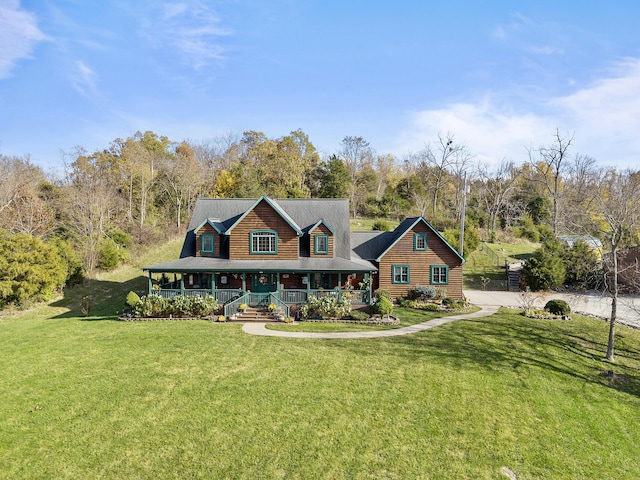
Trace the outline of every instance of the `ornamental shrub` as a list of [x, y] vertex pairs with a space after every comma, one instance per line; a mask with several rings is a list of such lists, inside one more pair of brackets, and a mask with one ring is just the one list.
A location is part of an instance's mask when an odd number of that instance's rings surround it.
[[544, 307], [544, 310], [549, 312], [555, 315], [568, 315], [571, 313], [571, 309], [569, 305], [566, 301], [559, 299], [555, 299], [548, 301]]
[[146, 318], [165, 318], [170, 316], [177, 317], [201, 317], [213, 315], [218, 309], [218, 304], [216, 300], [213, 296], [209, 295], [205, 297], [177, 295], [170, 299], [153, 294], [142, 297], [138, 303], [133, 308], [136, 316]]
[[373, 312], [382, 315], [388, 315], [392, 313], [393, 309], [393, 305], [390, 299], [383, 296], [379, 296], [375, 302], [373, 306]]
[[319, 298], [315, 297], [310, 297], [307, 303], [301, 307], [300, 312], [302, 318], [340, 318], [348, 316], [351, 312], [351, 301], [350, 297], [346, 295], [343, 295], [339, 300], [333, 296], [327, 296]]
[[130, 308], [132, 309], [136, 306], [139, 301], [140, 303], [140, 297], [136, 292], [130, 291], [127, 295], [125, 301], [125, 305]]
[[436, 288], [428, 286], [416, 286], [409, 289], [407, 295], [410, 300], [419, 300], [424, 301], [432, 299], [436, 296], [437, 292]]
[[387, 290], [379, 288], [380, 289], [375, 290], [374, 295], [374, 296], [379, 298], [382, 297], [386, 298], [390, 300], [391, 300], [391, 293]]
[[456, 300], [452, 298], [448, 297], [446, 297], [442, 300], [442, 304], [445, 308], [452, 309], [459, 309], [465, 307], [466, 303], [462, 300]]
[[440, 305], [433, 303], [427, 303], [422, 306], [421, 309], [426, 311], [437, 312], [441, 310]]

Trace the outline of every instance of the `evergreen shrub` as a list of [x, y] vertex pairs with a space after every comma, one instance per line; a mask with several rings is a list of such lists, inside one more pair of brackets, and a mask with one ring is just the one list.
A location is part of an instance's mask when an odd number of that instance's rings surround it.
[[379, 296], [373, 305], [373, 309], [374, 313], [382, 315], [388, 315], [392, 313], [393, 309], [393, 305], [390, 299], [383, 296]]
[[549, 301], [548, 301], [544, 307], [544, 310], [549, 312], [555, 315], [568, 315], [571, 313], [571, 309], [568, 303], [561, 299], [554, 299]]

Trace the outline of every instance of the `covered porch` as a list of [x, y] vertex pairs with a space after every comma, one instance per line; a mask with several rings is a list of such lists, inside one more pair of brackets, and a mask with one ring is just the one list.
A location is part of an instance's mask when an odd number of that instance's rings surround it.
[[[196, 296], [213, 296], [219, 303], [224, 305], [250, 293], [257, 294], [272, 294], [278, 301], [289, 305], [307, 303], [310, 297], [320, 298], [330, 296], [340, 300], [347, 293], [353, 305], [369, 305], [372, 297], [371, 284], [371, 272], [269, 272], [265, 271], [233, 272], [160, 272], [148, 270], [149, 293], [170, 298], [177, 295]], [[252, 295], [248, 297], [250, 306], [257, 306], [261, 295]]]

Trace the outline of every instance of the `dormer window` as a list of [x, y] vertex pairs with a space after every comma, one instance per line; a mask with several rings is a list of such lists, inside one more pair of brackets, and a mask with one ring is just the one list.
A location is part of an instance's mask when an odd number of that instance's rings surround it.
[[251, 254], [277, 254], [277, 231], [254, 231], [250, 233]]
[[214, 241], [214, 234], [202, 234], [200, 237], [200, 252], [203, 254], [213, 254], [215, 250], [214, 249], [215, 244]]
[[318, 234], [314, 236], [314, 254], [329, 254], [329, 239], [328, 235], [324, 234]]

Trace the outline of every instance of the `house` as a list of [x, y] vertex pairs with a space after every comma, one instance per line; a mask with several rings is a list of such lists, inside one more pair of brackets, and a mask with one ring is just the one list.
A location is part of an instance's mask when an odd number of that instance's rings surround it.
[[558, 235], [558, 238], [563, 244], [566, 248], [573, 248], [578, 242], [582, 242], [588, 247], [593, 250], [600, 253], [602, 250], [603, 245], [601, 241], [596, 237], [588, 235]]
[[257, 199], [200, 199], [195, 206], [179, 259], [143, 268], [149, 275], [149, 291], [163, 296], [186, 295], [214, 295], [219, 302], [226, 305], [242, 302], [251, 305], [275, 303], [288, 309], [289, 305], [306, 303], [310, 296], [331, 296], [338, 298], [348, 292], [353, 306], [365, 306], [371, 303], [373, 291], [378, 288], [389, 290], [394, 297], [405, 295], [412, 285], [432, 285], [443, 289], [451, 298], [462, 299], [462, 266], [464, 260], [423, 217], [406, 218], [394, 232], [350, 232], [348, 199], [273, 199], [263, 196]]

